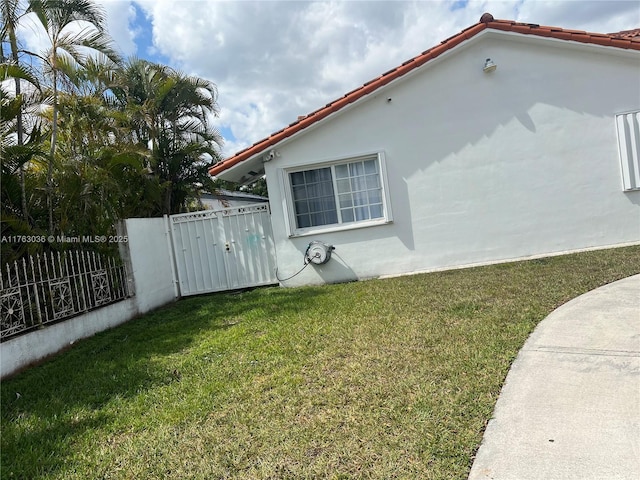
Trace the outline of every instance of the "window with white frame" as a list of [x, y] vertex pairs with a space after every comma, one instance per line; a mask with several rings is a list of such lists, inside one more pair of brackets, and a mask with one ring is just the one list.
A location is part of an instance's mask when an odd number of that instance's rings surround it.
[[345, 160], [338, 161], [313, 168], [291, 170], [287, 171], [293, 209], [292, 216], [294, 230], [298, 232], [314, 227], [359, 225], [365, 223], [375, 223], [389, 221], [384, 185], [382, 154], [374, 154]]
[[640, 111], [636, 111], [628, 113], [616, 115], [616, 121], [621, 169], [624, 191], [640, 189]]

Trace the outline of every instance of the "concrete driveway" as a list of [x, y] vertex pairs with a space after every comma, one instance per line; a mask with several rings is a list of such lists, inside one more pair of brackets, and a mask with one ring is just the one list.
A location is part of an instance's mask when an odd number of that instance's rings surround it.
[[581, 296], [560, 307], [541, 322], [522, 348], [509, 373], [470, 473], [469, 480], [528, 480], [640, 479], [640, 274], [602, 287]]

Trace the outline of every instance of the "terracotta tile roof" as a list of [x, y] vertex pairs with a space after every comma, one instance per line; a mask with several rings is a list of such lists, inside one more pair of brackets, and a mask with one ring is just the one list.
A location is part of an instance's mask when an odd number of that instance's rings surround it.
[[617, 32], [616, 32], [608, 34], [609, 35], [618, 38], [629, 39], [637, 41], [640, 41], [640, 28], [637, 29]]
[[579, 42], [625, 49], [640, 50], [640, 29], [630, 30], [607, 34], [594, 33], [506, 20], [495, 20], [491, 14], [484, 13], [478, 23], [443, 41], [438, 45], [405, 62], [399, 66], [366, 83], [336, 100], [305, 116], [300, 116], [295, 122], [250, 146], [210, 168], [209, 173], [214, 176], [248, 159], [324, 118], [396, 79], [419, 67], [486, 29], [491, 29]]

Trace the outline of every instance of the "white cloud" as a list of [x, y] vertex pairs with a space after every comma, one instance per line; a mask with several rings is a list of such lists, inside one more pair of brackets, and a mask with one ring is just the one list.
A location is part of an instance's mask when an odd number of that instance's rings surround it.
[[107, 29], [117, 45], [125, 56], [135, 55], [136, 51], [135, 39], [137, 34], [135, 27], [131, 28], [131, 22], [135, 21], [136, 13], [134, 7], [128, 1], [118, 0], [102, 0], [99, 2], [104, 9], [107, 16]]
[[[483, 12], [490, 12], [497, 18], [606, 33], [640, 27], [640, 12], [635, 1], [553, 1], [527, 0], [500, 2], [475, 0], [465, 1], [334, 1], [315, 2], [285, 1], [214, 1], [138, 0], [138, 4], [145, 12], [152, 23], [154, 48], [180, 70], [209, 79], [218, 85], [221, 110], [218, 127], [230, 129], [236, 139], [227, 142], [224, 153], [228, 155], [284, 127], [301, 115], [307, 114], [478, 21]], [[132, 17], [125, 2], [105, 1], [113, 35], [124, 50], [132, 49], [133, 34], [124, 27]]]

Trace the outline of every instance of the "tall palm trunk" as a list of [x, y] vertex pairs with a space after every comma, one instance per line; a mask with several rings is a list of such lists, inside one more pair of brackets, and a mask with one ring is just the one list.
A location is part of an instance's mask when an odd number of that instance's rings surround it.
[[[23, 217], [26, 222], [30, 223], [30, 220], [27, 203], [26, 192], [25, 165], [20, 165], [20, 177], [21, 199], [21, 205]], [[17, 139], [18, 145], [24, 145], [24, 140], [22, 110], [18, 113], [17, 120]], [[15, 80], [16, 88], [16, 94], [18, 97], [21, 93], [20, 88], [20, 79]]]
[[[4, 19], [6, 23], [6, 30], [10, 45], [12, 62], [18, 67], [19, 61], [17, 39], [15, 31], [18, 15], [17, 9], [18, 7], [18, 2], [9, 2], [5, 1], [2, 7]], [[23, 164], [20, 168], [21, 207], [23, 216], [25, 221], [29, 223], [29, 217], [26, 196], [25, 173]], [[17, 142], [19, 146], [24, 145], [24, 134], [22, 104], [16, 118], [16, 126]], [[16, 98], [21, 98], [21, 80], [15, 77], [15, 94]]]
[[[24, 165], [20, 165], [21, 206], [23, 217], [26, 222], [29, 222], [29, 217], [26, 196], [25, 174]], [[17, 142], [19, 146], [24, 145], [24, 130], [23, 123], [22, 104], [18, 113], [17, 112], [16, 124]], [[14, 63], [18, 66], [17, 46], [15, 36], [14, 34], [11, 39], [12, 58]], [[17, 78], [15, 80], [15, 90], [16, 98], [21, 98], [21, 80]]]
[[[48, 161], [46, 185], [47, 201], [49, 224], [49, 234], [54, 235], [53, 202], [53, 166], [55, 158], [57, 139], [58, 127], [57, 123], [58, 115], [58, 100], [57, 77], [57, 71], [55, 67], [53, 69], [53, 94], [52, 127], [50, 153]], [[52, 58], [55, 66], [55, 54]]]

